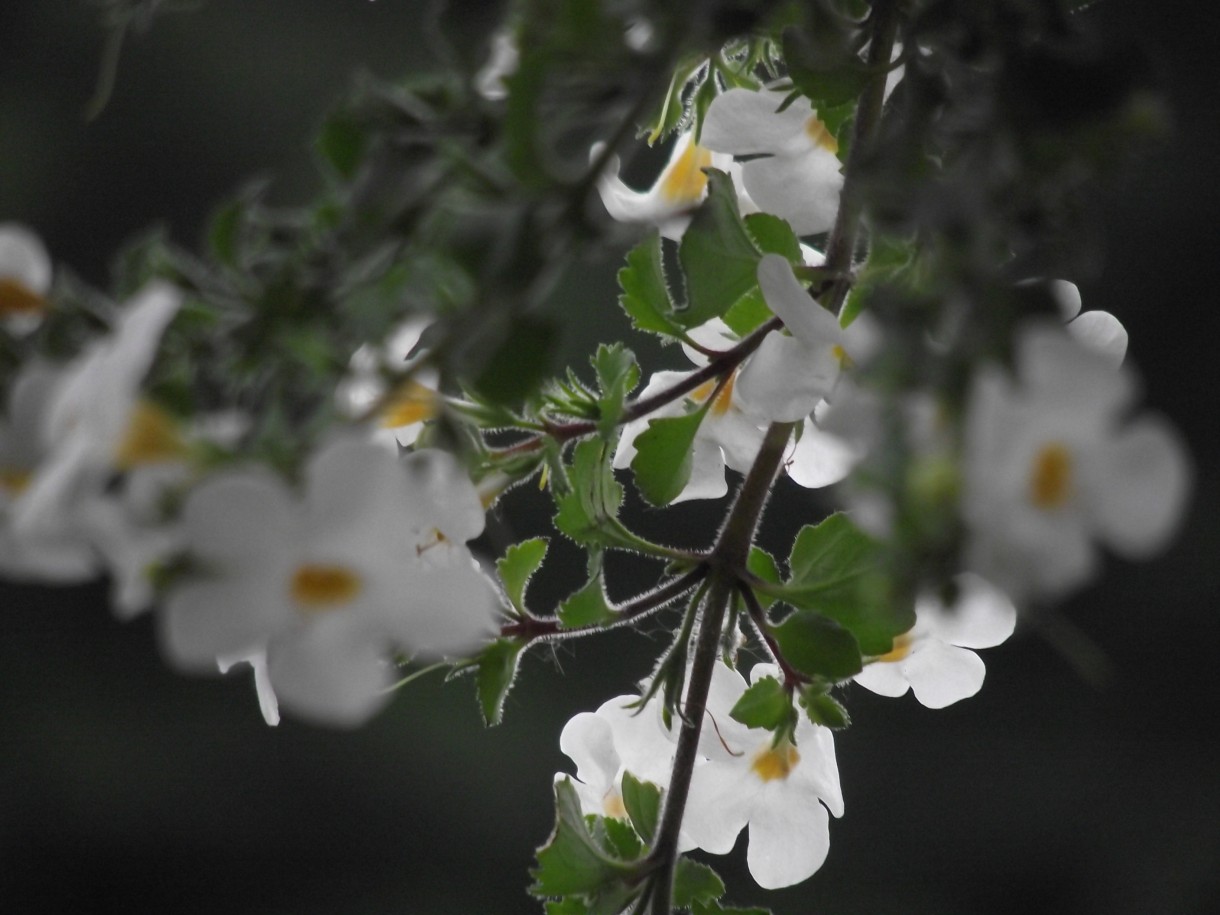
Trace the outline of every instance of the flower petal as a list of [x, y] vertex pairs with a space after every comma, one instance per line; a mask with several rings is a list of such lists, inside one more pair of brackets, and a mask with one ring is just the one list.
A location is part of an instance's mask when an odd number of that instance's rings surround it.
[[1086, 312], [1068, 324], [1068, 330], [1077, 341], [1093, 351], [1105, 357], [1110, 364], [1116, 367], [1122, 364], [1128, 345], [1128, 333], [1119, 320], [1108, 312], [1095, 310]]
[[716, 96], [708, 108], [701, 127], [700, 140], [709, 149], [734, 155], [772, 154], [786, 150], [796, 137], [801, 135], [813, 113], [808, 99], [798, 98], [782, 112], [778, 110], [785, 98], [786, 93], [766, 91], [758, 92], [743, 88], [733, 88]]
[[975, 653], [967, 649], [955, 647], [930, 638], [917, 647], [902, 664], [904, 672], [918, 701], [927, 708], [942, 708], [976, 694], [982, 686], [985, 674], [985, 666]]
[[775, 889], [792, 885], [807, 879], [823, 865], [829, 850], [829, 819], [827, 810], [812, 793], [787, 790], [789, 784], [777, 782], [769, 785], [758, 795], [750, 815], [747, 862], [751, 875], [760, 886], [766, 889]]
[[800, 439], [793, 448], [785, 466], [786, 472], [793, 481], [806, 488], [819, 488], [842, 481], [860, 459], [861, 453], [844, 439], [821, 430], [812, 420], [806, 418]]
[[833, 226], [837, 215], [843, 182], [840, 162], [835, 154], [820, 146], [813, 146], [800, 155], [789, 156], [779, 155], [749, 161], [743, 165], [742, 174], [745, 190], [761, 210], [785, 219], [797, 235], [810, 235], [829, 231]]
[[917, 614], [929, 633], [944, 643], [970, 649], [990, 648], [1000, 644], [1010, 636], [1016, 627], [1017, 611], [1008, 595], [979, 576], [964, 572], [956, 578], [959, 590], [958, 600], [952, 607], [946, 608], [937, 600], [922, 597], [917, 603]]

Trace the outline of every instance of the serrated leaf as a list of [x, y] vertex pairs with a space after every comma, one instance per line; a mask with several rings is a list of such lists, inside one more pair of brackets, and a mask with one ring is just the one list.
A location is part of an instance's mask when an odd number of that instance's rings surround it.
[[776, 730], [790, 719], [793, 710], [791, 697], [777, 678], [768, 676], [762, 678], [748, 687], [730, 711], [730, 717], [748, 727]]
[[621, 291], [619, 303], [637, 329], [667, 337], [682, 337], [684, 328], [673, 319], [674, 305], [665, 274], [662, 255], [662, 243], [659, 233], [654, 233], [638, 244], [628, 253], [625, 266], [618, 271], [617, 278]]
[[660, 787], [650, 782], [640, 780], [625, 770], [621, 780], [621, 795], [630, 820], [636, 831], [645, 842], [651, 843], [659, 820], [661, 793]]
[[496, 562], [497, 571], [512, 606], [520, 611], [525, 612], [524, 594], [530, 579], [543, 562], [548, 546], [548, 540], [544, 538], [533, 538], [509, 546], [504, 555]]
[[637, 452], [631, 463], [637, 486], [644, 497], [653, 505], [662, 506], [669, 504], [680, 494], [690, 480], [693, 464], [694, 441], [706, 411], [700, 410], [682, 416], [656, 418], [650, 421], [646, 430], [637, 436], [634, 443]]
[[779, 254], [794, 264], [802, 263], [803, 257], [799, 239], [786, 220], [774, 215], [765, 213], [753, 213], [744, 217], [743, 222], [746, 230], [759, 252]]
[[688, 307], [674, 313], [674, 319], [686, 327], [694, 327], [721, 316], [742, 297], [757, 287], [757, 265], [761, 255], [742, 223], [731, 177], [721, 171], [708, 169], [708, 197], [694, 214], [679, 246], [679, 258], [686, 281]]
[[891, 649], [893, 636], [908, 630], [914, 623], [913, 609], [885, 599], [879, 586], [884, 554], [878, 543], [854, 525], [845, 514], [833, 514], [816, 526], [807, 526], [798, 533], [789, 560], [790, 578], [781, 589], [766, 589], [796, 608], [813, 611], [837, 621], [855, 637], [860, 650], [867, 654], [883, 654]]
[[843, 729], [850, 726], [850, 716], [844, 706], [817, 684], [802, 689], [800, 701], [812, 723], [835, 729]]
[[810, 676], [824, 677], [835, 681], [847, 679], [863, 669], [860, 649], [854, 636], [836, 621], [809, 610], [796, 610], [773, 630], [773, 635], [788, 663], [800, 672]]
[[604, 849], [614, 857], [624, 860], [635, 860], [641, 857], [643, 852], [643, 843], [630, 823], [625, 820], [612, 817], [597, 817], [592, 827], [593, 833], [601, 842]]
[[604, 591], [601, 577], [599, 574], [562, 602], [557, 614], [563, 628], [571, 629], [600, 625], [616, 620], [617, 616], [608, 601]]
[[627, 398], [638, 384], [640, 376], [639, 366], [634, 354], [619, 342], [611, 345], [601, 344], [591, 361], [597, 375], [600, 391], [598, 428], [603, 437], [609, 439], [615, 436]]
[[684, 856], [676, 862], [674, 878], [673, 903], [676, 908], [690, 908], [696, 903], [713, 903], [725, 894], [725, 885], [719, 875], [709, 866]]
[[608, 443], [601, 439], [591, 438], [578, 443], [573, 450], [572, 464], [565, 469], [568, 490], [557, 495], [558, 512], [555, 517], [556, 527], [577, 542], [588, 545], [614, 545], [619, 541], [608, 523], [616, 518], [623, 499], [623, 487], [614, 480]]
[[477, 655], [476, 690], [485, 725], [494, 726], [501, 722], [504, 701], [514, 681], [521, 653], [526, 644], [516, 639], [500, 638], [488, 645]]
[[575, 789], [567, 778], [555, 782], [556, 820], [554, 829], [546, 844], [536, 852], [538, 866], [530, 871], [535, 881], [529, 891], [536, 896], [564, 896], [595, 893], [613, 883], [631, 870], [630, 865], [608, 854], [589, 831]]

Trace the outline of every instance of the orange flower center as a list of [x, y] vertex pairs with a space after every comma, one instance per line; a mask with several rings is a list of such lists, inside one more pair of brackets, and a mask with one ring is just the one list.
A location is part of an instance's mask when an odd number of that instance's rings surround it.
[[134, 406], [129, 417], [127, 428], [115, 454], [116, 466], [125, 471], [138, 466], [180, 459], [187, 454], [188, 448], [178, 430], [175, 420], [165, 411], [151, 402], [140, 400]]
[[756, 755], [751, 765], [751, 770], [761, 779], [766, 782], [778, 779], [786, 779], [799, 762], [800, 756], [796, 748], [790, 743], [785, 740], [779, 746], [767, 748]]
[[28, 315], [40, 313], [46, 309], [47, 301], [44, 297], [36, 293], [20, 282], [10, 277], [0, 277], [0, 317], [18, 315]]
[[[714, 415], [721, 416], [728, 412], [731, 405], [735, 376], [735, 372], [730, 375], [716, 395], [710, 409]], [[697, 387], [691, 394], [692, 398], [701, 403], [707, 400], [712, 394], [718, 384], [718, 380], [710, 380]]]
[[1030, 499], [1037, 508], [1045, 510], [1052, 510], [1060, 508], [1068, 502], [1072, 493], [1073, 457], [1067, 447], [1061, 443], [1054, 442], [1045, 445], [1035, 454], [1030, 480]]
[[895, 662], [903, 660], [909, 655], [912, 644], [912, 640], [908, 632], [894, 637], [891, 650], [888, 652], [875, 658], [876, 662]]
[[306, 612], [318, 612], [332, 610], [349, 603], [359, 595], [363, 584], [356, 573], [345, 566], [307, 563], [297, 568], [291, 580], [290, 592], [299, 609]]
[[433, 417], [436, 410], [437, 392], [413, 380], [407, 380], [392, 393], [381, 413], [380, 424], [383, 428], [400, 428], [424, 421]]
[[707, 186], [707, 176], [703, 170], [711, 165], [711, 152], [691, 142], [679, 157], [662, 176], [660, 190], [661, 197], [672, 203], [696, 203]]
[[815, 116], [810, 118], [805, 125], [805, 131], [814, 144], [834, 154], [838, 154], [839, 146], [838, 141], [821, 120]]

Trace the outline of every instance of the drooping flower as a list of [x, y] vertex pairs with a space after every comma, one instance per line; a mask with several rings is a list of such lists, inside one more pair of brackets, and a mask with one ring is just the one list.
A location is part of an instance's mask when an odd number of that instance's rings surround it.
[[992, 365], [977, 374], [966, 414], [962, 515], [969, 530], [967, 565], [1020, 601], [1030, 595], [1061, 595], [1084, 583], [1096, 571], [1097, 539], [1126, 559], [1146, 558], [1165, 546], [1181, 519], [1190, 485], [1189, 460], [1176, 432], [1161, 419], [1147, 415], [1124, 421], [1135, 392], [1135, 378], [1124, 366], [1116, 370], [1111, 359], [1077, 343], [1060, 327], [1032, 323], [1019, 332], [1015, 352], [1015, 377]]
[[12, 334], [20, 335], [30, 332], [38, 326], [47, 308], [46, 296], [50, 289], [53, 271], [50, 257], [40, 239], [26, 227], [15, 223], [1, 223], [0, 228], [0, 326]]
[[65, 368], [47, 402], [42, 434], [46, 453], [14, 512], [14, 526], [31, 534], [59, 527], [73, 504], [100, 490], [112, 472], [183, 455], [184, 445], [167, 414], [139, 397], [139, 387], [152, 363], [163, 332], [180, 307], [181, 295], [177, 289], [159, 281], [146, 286], [124, 309], [112, 334], [95, 342]]
[[[678, 400], [624, 426], [614, 458], [614, 468], [628, 468], [636, 455], [635, 438], [643, 432], [651, 418], [680, 415], [688, 410], [706, 406], [707, 411], [694, 440], [690, 480], [674, 502], [723, 497], [727, 492], [726, 467], [745, 474], [752, 464], [764, 437], [771, 417], [751, 409], [739, 394], [739, 381], [746, 369], [732, 373], [722, 386], [711, 380], [697, 387], [686, 401]], [[822, 433], [812, 417], [805, 416], [800, 437], [786, 456], [784, 469], [798, 485], [816, 489], [839, 481], [848, 473], [856, 458], [855, 451], [838, 438]], [[715, 319], [688, 332], [695, 342], [711, 350], [727, 349], [737, 338], [723, 321]], [[689, 376], [690, 372], [663, 371], [654, 374], [640, 394], [641, 400], [667, 389]], [[684, 353], [697, 365], [707, 365], [707, 356], [684, 345]]]
[[357, 725], [385, 704], [395, 654], [442, 657], [468, 652], [493, 631], [498, 600], [464, 544], [483, 530], [483, 509], [472, 484], [452, 456], [427, 448], [399, 459], [370, 441], [339, 440], [321, 449], [305, 468], [303, 497], [297, 498], [280, 479], [266, 472], [234, 471], [205, 480], [187, 497], [182, 514], [183, 543], [201, 574], [179, 584], [170, 593], [160, 617], [163, 645], [172, 662], [188, 671], [213, 672], [218, 661], [265, 656], [268, 680], [280, 704], [304, 718], [335, 725]]
[[942, 708], [976, 694], [981, 687], [985, 676], [985, 666], [973, 649], [994, 647], [1007, 639], [1015, 627], [1017, 611], [1006, 594], [975, 575], [963, 574], [956, 579], [959, 590], [957, 601], [949, 608], [932, 595], [923, 595], [916, 602], [916, 622], [912, 630], [894, 639], [894, 648], [887, 654], [871, 659], [853, 680], [866, 688], [886, 697], [902, 696], [910, 689], [921, 704], [929, 708]]
[[760, 260], [757, 271], [760, 288], [768, 307], [783, 321], [787, 333], [776, 331], [768, 335], [740, 371], [739, 385], [741, 397], [751, 411], [772, 421], [796, 422], [812, 414], [820, 401], [831, 394], [843, 368], [853, 357], [849, 355], [847, 334], [836, 317], [812, 299], [797, 280], [788, 261], [780, 255], [767, 254]]
[[716, 97], [708, 108], [700, 138], [702, 145], [715, 153], [753, 157], [741, 165], [741, 184], [757, 208], [787, 220], [797, 234], [805, 235], [829, 231], [836, 218], [843, 179], [837, 141], [815, 114], [808, 99], [800, 97], [780, 111], [786, 92], [733, 88]]
[[639, 706], [640, 696], [624, 695], [608, 700], [594, 712], [581, 712], [568, 721], [560, 735], [560, 748], [576, 765], [576, 789], [585, 813], [622, 819], [627, 816], [622, 796], [622, 778], [625, 771], [640, 780], [650, 782], [663, 789], [669, 784], [675, 745], [661, 721], [656, 699]]
[[[746, 682], [736, 671], [717, 661], [700, 739], [700, 751], [707, 761], [694, 769], [683, 827], [696, 846], [717, 855], [730, 852], [742, 827], [749, 827], [747, 863], [753, 877], [763, 888], [774, 889], [804, 881], [821, 867], [829, 850], [829, 813], [842, 816], [843, 802], [831, 730], [813, 724], [802, 714], [792, 740], [775, 744], [769, 731], [747, 728], [728, 715], [746, 688]], [[751, 672], [751, 682], [778, 674], [773, 665], [759, 664]]]
[[[636, 191], [626, 185], [619, 176], [618, 159], [612, 159], [606, 171], [598, 179], [597, 188], [607, 211], [616, 221], [656, 225], [664, 237], [676, 240], [680, 238], [690, 221], [690, 216], [706, 196], [708, 179], [705, 169], [717, 168], [734, 176], [734, 186], [739, 190], [739, 207], [744, 214], [758, 209], [742, 196], [739, 166], [728, 156], [715, 154], [703, 145], [695, 143], [692, 132], [685, 132], [676, 139], [668, 160], [652, 187], [645, 191]], [[594, 147], [594, 155], [598, 154], [600, 147]]]

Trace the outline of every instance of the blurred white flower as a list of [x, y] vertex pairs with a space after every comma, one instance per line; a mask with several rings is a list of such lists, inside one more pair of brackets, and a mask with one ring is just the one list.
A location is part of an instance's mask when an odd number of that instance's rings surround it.
[[929, 708], [942, 708], [976, 694], [981, 687], [985, 676], [985, 665], [973, 650], [994, 647], [1008, 638], [1014, 630], [1017, 612], [1007, 595], [977, 576], [966, 573], [956, 579], [959, 592], [955, 603], [948, 607], [930, 595], [923, 595], [916, 602], [916, 623], [910, 631], [895, 638], [893, 650], [884, 655], [869, 659], [862, 672], [854, 677], [855, 682], [880, 695], [894, 697], [902, 696], [910, 689], [921, 704]]
[[1187, 453], [1176, 432], [1160, 418], [1147, 415], [1125, 421], [1136, 387], [1132, 373], [1052, 325], [1030, 324], [1017, 334], [1014, 376], [995, 366], [984, 367], [976, 376], [967, 411], [965, 434], [963, 514], [969, 533], [967, 565], [1020, 601], [1029, 595], [1060, 595], [1082, 584], [1094, 574], [1098, 562], [1095, 538], [1126, 558], [1146, 558], [1167, 545], [1185, 509], [1191, 475]]
[[213, 671], [218, 659], [230, 662], [265, 654], [268, 680], [280, 704], [300, 716], [331, 725], [352, 726], [364, 722], [387, 701], [395, 654], [441, 657], [466, 653], [492, 634], [499, 601], [464, 544], [482, 531], [485, 514], [473, 486], [452, 455], [432, 450], [417, 451], [400, 460], [368, 441], [340, 440], [320, 449], [305, 468], [303, 497], [297, 499], [277, 476], [253, 470], [225, 472], [203, 482], [187, 497], [181, 516], [184, 546], [202, 572], [171, 589], [160, 617], [163, 646], [173, 663], [200, 672]]
[[26, 334], [36, 328], [42, 319], [47, 307], [46, 295], [50, 289], [52, 278], [52, 264], [45, 247], [37, 235], [24, 226], [12, 222], [0, 224], [0, 326], [14, 335]]
[[1050, 290], [1070, 333], [1078, 342], [1104, 357], [1116, 367], [1123, 363], [1128, 344], [1128, 334], [1119, 320], [1111, 313], [1099, 310], [1081, 311], [1082, 298], [1078, 288], [1075, 284], [1065, 280], [1053, 280], [1050, 285]]
[[[429, 368], [415, 368], [421, 355], [414, 352], [430, 323], [427, 319], [413, 318], [400, 324], [381, 347], [363, 344], [350, 359], [351, 374], [338, 385], [336, 397], [340, 412], [351, 418], [369, 418], [373, 426], [372, 438], [392, 450], [414, 445], [426, 421], [434, 417], [440, 404], [436, 372]], [[393, 378], [406, 374], [402, 381], [394, 383]]]

